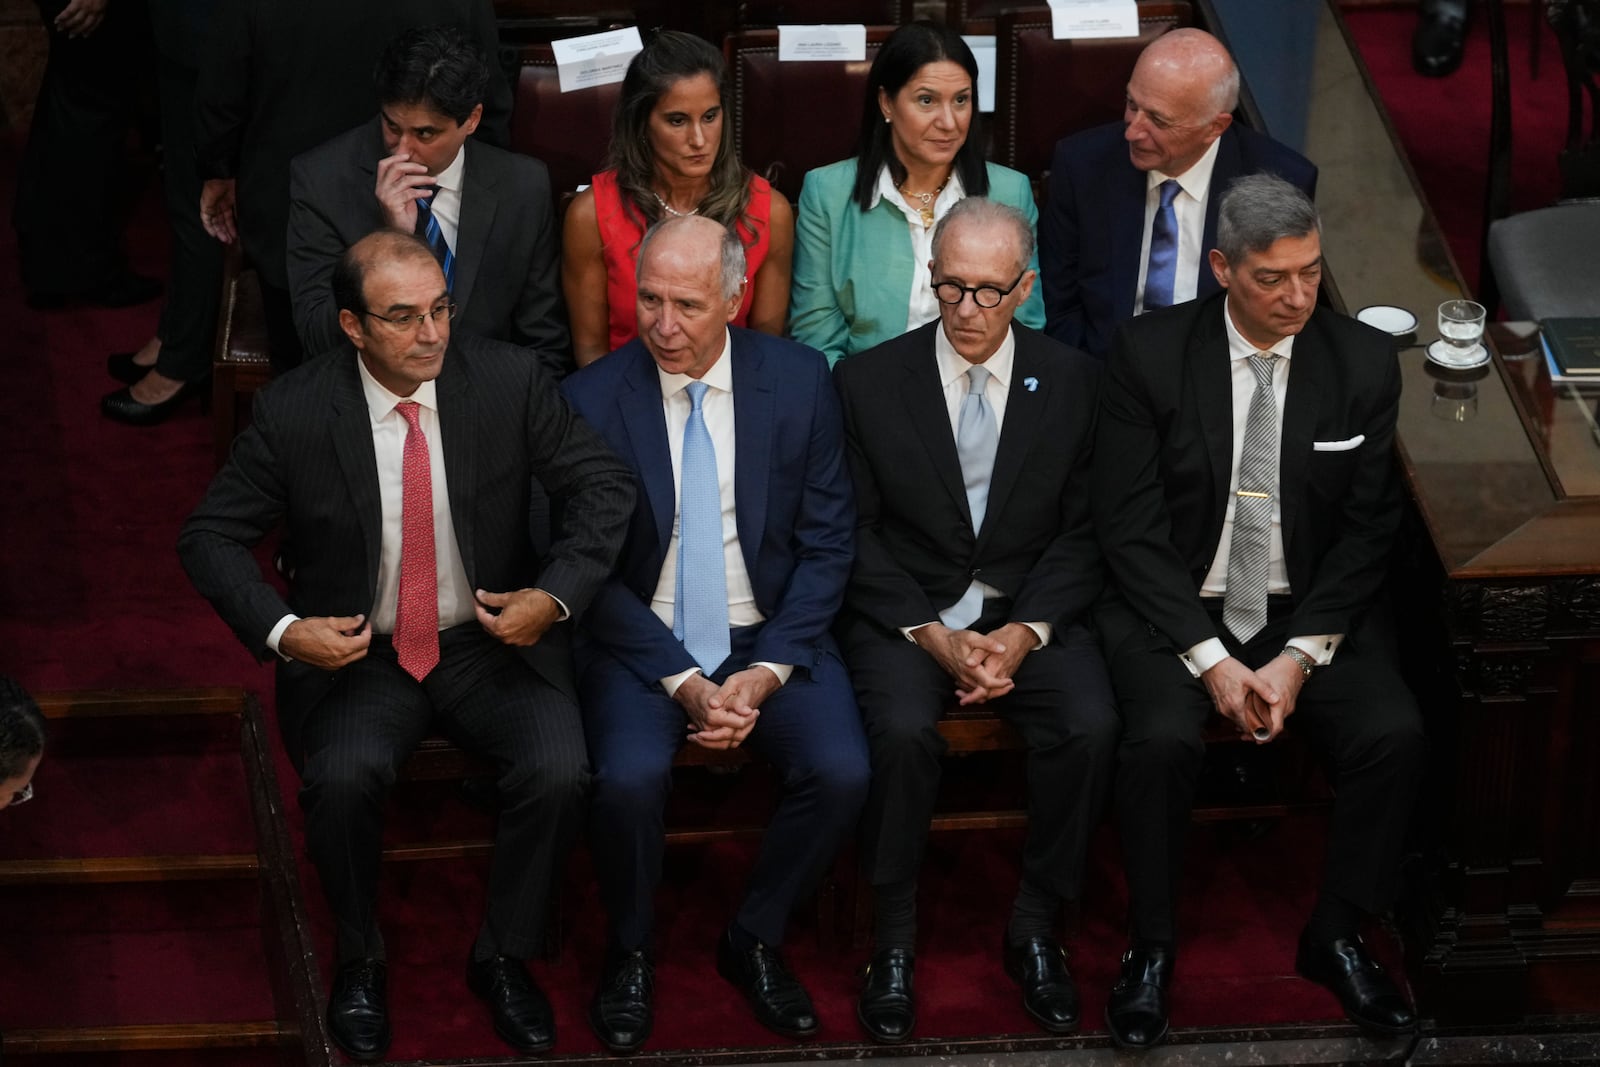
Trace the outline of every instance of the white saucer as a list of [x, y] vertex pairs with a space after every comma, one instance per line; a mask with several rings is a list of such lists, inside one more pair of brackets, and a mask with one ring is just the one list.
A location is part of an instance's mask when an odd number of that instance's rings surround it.
[[1417, 327], [1417, 319], [1411, 312], [1398, 306], [1382, 305], [1372, 305], [1359, 310], [1355, 316], [1358, 321], [1395, 336], [1403, 336], [1414, 332]]
[[1476, 369], [1488, 363], [1490, 358], [1488, 351], [1481, 343], [1467, 350], [1468, 359], [1451, 358], [1450, 354], [1452, 350], [1442, 338], [1427, 346], [1426, 355], [1429, 361], [1442, 368], [1459, 371]]

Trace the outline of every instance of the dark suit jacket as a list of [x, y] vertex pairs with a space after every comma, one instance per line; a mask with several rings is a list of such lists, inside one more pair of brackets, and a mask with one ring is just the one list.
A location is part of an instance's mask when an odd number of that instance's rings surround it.
[[[740, 543], [759, 611], [766, 617], [750, 660], [789, 664], [807, 670], [826, 654], [838, 654], [828, 630], [842, 601], [854, 548], [855, 509], [846, 465], [838, 404], [824, 357], [813, 348], [730, 326], [736, 442], [736, 494]], [[562, 389], [575, 408], [637, 474], [642, 487], [617, 573], [598, 593], [579, 637], [596, 642], [648, 684], [696, 666], [682, 644], [649, 608], [674, 525], [675, 488], [657, 367], [643, 343], [636, 339], [566, 379]]]
[[474, 137], [499, 146], [509, 142], [511, 91], [497, 64], [498, 34], [492, 0], [226, 0], [214, 17], [196, 96], [196, 152], [200, 178], [238, 178], [238, 220], [243, 248], [264, 281], [281, 289], [288, 286], [284, 260], [291, 159], [374, 115], [379, 107], [372, 75], [382, 50], [400, 31], [445, 23], [459, 27], [482, 49], [491, 71], [484, 120]]
[[[1045, 210], [1040, 222], [1040, 266], [1046, 314], [1046, 333], [1063, 342], [1104, 359], [1116, 326], [1132, 317], [1140, 266], [1148, 174], [1132, 166], [1124, 136], [1125, 124], [1117, 122], [1079, 132], [1058, 142], [1054, 155]], [[1240, 175], [1273, 172], [1314, 196], [1317, 173], [1315, 166], [1294, 151], [1235, 122], [1222, 134], [1207, 200], [1197, 298], [1219, 291], [1205, 253], [1215, 246], [1217, 209], [1229, 184]]]
[[[181, 561], [195, 585], [254, 655], [270, 657], [265, 641], [272, 627], [290, 611], [303, 617], [372, 615], [380, 556], [381, 506], [370, 418], [353, 351], [347, 346], [305, 364], [258, 393], [253, 424], [237, 438], [230, 457], [183, 528], [178, 543]], [[586, 610], [615, 562], [634, 497], [632, 475], [560, 398], [555, 385], [521, 349], [464, 335], [452, 340], [436, 387], [452, 518], [467, 577], [475, 588], [504, 592], [537, 585], [561, 600], [576, 617]], [[295, 570], [286, 599], [263, 576], [251, 549], [281, 522], [295, 550]], [[535, 478], [563, 509], [557, 539], [543, 559], [536, 555], [529, 536], [529, 500]], [[563, 626], [524, 653], [545, 679], [576, 698]], [[294, 690], [330, 676], [305, 664], [284, 664], [280, 676], [280, 719], [289, 738], [297, 737], [298, 701], [284, 699], [286, 679]]]
[[[1109, 652], [1131, 627], [1149, 623], [1182, 649], [1219, 634], [1197, 595], [1220, 541], [1230, 480], [1233, 422], [1224, 293], [1142, 315], [1120, 328], [1108, 365], [1097, 437], [1092, 493], [1097, 530], [1117, 592], [1097, 614]], [[1288, 577], [1294, 599], [1289, 634], [1349, 633], [1381, 588], [1401, 505], [1392, 452], [1401, 383], [1392, 338], [1327, 309], [1318, 308], [1292, 346], [1278, 474], [1281, 526]], [[1329, 448], [1359, 438], [1355, 447]]]
[[[460, 225], [456, 243], [454, 299], [459, 308], [452, 328], [531, 348], [552, 375], [562, 378], [571, 366], [570, 343], [560, 296], [559, 237], [553, 224], [548, 173], [542, 162], [468, 139], [462, 148], [465, 154]], [[388, 155], [376, 117], [295, 158], [291, 166], [287, 251], [287, 267], [297, 330], [307, 352], [321, 352], [344, 342], [331, 287], [333, 269], [346, 248], [385, 224], [375, 192], [377, 162]]]
[[841, 363], [835, 368], [858, 507], [858, 547], [846, 607], [887, 631], [929, 622], [963, 595], [975, 577], [1002, 591], [1009, 600], [1009, 619], [1064, 626], [1080, 620], [1101, 588], [1102, 572], [1089, 509], [1088, 482], [1100, 372], [1097, 362], [1015, 322], [1015, 360], [982, 533], [975, 536], [934, 349], [938, 320]]

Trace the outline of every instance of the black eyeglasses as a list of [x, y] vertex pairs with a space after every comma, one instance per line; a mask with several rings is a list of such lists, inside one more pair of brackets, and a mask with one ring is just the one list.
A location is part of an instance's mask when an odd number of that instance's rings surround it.
[[440, 322], [440, 315], [444, 316], [444, 322], [454, 318], [458, 306], [452, 302], [438, 305], [430, 311], [426, 312], [387, 317], [368, 310], [362, 310], [363, 314], [383, 322], [398, 331], [405, 332], [412, 332], [419, 329], [424, 319], [432, 319], [437, 326]]
[[991, 286], [967, 287], [952, 281], [936, 283], [933, 287], [936, 296], [941, 303], [952, 306], [959, 305], [968, 293], [972, 294], [973, 299], [978, 307], [988, 309], [996, 307], [1015, 290], [1029, 268], [1025, 267], [1010, 285], [1003, 289]]

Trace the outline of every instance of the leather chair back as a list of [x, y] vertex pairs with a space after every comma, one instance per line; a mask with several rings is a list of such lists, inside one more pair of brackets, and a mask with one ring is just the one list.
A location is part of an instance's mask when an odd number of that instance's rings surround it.
[[557, 205], [580, 184], [588, 184], [593, 174], [602, 167], [608, 146], [613, 116], [622, 89], [619, 83], [562, 93], [552, 49], [548, 44], [529, 44], [522, 49], [514, 91], [511, 138], [511, 149], [534, 157], [545, 163], [550, 172], [553, 196]]
[[739, 27], [744, 28], [772, 27], [789, 24], [902, 24], [914, 20], [914, 0], [745, 0], [739, 7]]
[[1151, 42], [1171, 29], [1193, 25], [1193, 10], [1188, 0], [1140, 0], [1140, 35], [1127, 38], [1053, 40], [1049, 7], [1019, 8], [998, 15], [994, 160], [1037, 179], [1048, 169], [1056, 142], [1069, 134], [1122, 117], [1125, 108], [1126, 86], [1139, 54]]

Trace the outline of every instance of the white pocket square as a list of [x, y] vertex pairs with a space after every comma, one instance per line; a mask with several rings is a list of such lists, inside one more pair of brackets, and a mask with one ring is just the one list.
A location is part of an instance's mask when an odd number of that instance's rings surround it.
[[1363, 433], [1347, 440], [1333, 441], [1321, 441], [1313, 442], [1313, 450], [1319, 452], [1335, 452], [1353, 450], [1362, 444], [1366, 438]]

